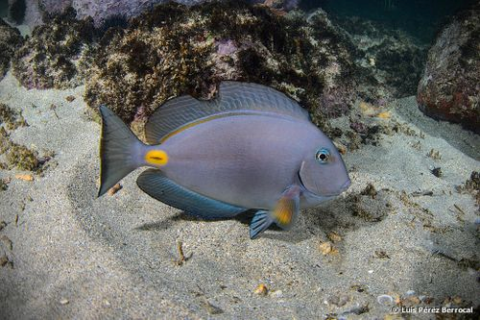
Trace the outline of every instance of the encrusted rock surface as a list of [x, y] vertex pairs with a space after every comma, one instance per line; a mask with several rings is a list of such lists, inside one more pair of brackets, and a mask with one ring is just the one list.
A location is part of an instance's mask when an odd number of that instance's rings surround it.
[[[61, 13], [69, 7], [73, 7], [77, 12], [77, 18], [82, 19], [90, 17], [93, 18], [94, 22], [97, 27], [102, 25], [107, 19], [113, 16], [122, 16], [126, 18], [130, 18], [136, 16], [152, 7], [153, 5], [161, 3], [167, 3], [171, 0], [26, 0], [26, 11], [25, 22], [32, 27], [42, 24], [42, 18], [43, 14]], [[208, 0], [175, 0], [175, 2], [187, 5], [195, 5]]]
[[388, 29], [384, 25], [355, 17], [335, 21], [347, 32], [350, 39], [355, 45], [359, 53], [356, 63], [370, 71], [372, 76], [378, 81], [378, 87], [377, 91], [384, 96], [378, 98], [386, 100], [414, 95], [416, 94], [417, 86], [422, 74], [425, 64], [427, 51], [427, 47], [401, 30], [395, 29]]
[[9, 68], [11, 59], [17, 48], [22, 44], [23, 40], [18, 30], [10, 26], [1, 19], [0, 20], [0, 80], [2, 79]]
[[101, 104], [106, 104], [128, 122], [146, 119], [150, 113], [169, 98], [183, 94], [190, 94], [199, 98], [212, 98], [216, 93], [216, 85], [223, 80], [237, 80], [261, 83], [281, 90], [311, 110], [317, 120], [326, 114], [336, 116], [346, 113], [357, 94], [355, 78], [347, 75], [356, 75], [356, 68], [352, 62], [350, 43], [329, 20], [324, 12], [320, 11], [308, 17], [294, 14], [281, 17], [264, 6], [250, 6], [235, 2], [202, 5], [190, 8], [176, 4], [161, 5], [132, 21], [127, 29], [107, 32], [96, 55], [93, 69], [87, 83], [85, 98], [91, 107], [96, 108]]
[[480, 134], [480, 83], [479, 79], [480, 71], [480, 1], [468, 10], [462, 12], [453, 18], [452, 22], [439, 33], [435, 43], [429, 52], [426, 67], [418, 88], [417, 100], [422, 111], [433, 118], [458, 123], [475, 132]]
[[74, 19], [75, 11], [71, 9], [60, 15], [49, 18], [48, 23], [35, 28], [31, 36], [16, 52], [13, 59], [13, 73], [22, 85], [30, 89], [65, 88], [77, 86], [83, 82], [88, 65], [88, 58], [95, 36], [95, 30], [91, 20], [78, 21]]

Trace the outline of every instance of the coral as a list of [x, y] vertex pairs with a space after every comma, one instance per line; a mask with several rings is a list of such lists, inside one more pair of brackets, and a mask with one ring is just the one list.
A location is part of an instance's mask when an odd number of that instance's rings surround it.
[[[110, 32], [102, 39], [96, 55], [92, 73], [87, 82], [85, 100], [94, 110], [101, 104], [106, 104], [127, 122], [142, 122], [159, 106], [169, 98], [183, 94], [190, 94], [198, 98], [212, 98], [216, 93], [217, 84], [223, 80], [238, 80], [265, 84], [284, 92], [311, 110], [318, 120], [326, 118], [321, 113], [323, 95], [330, 95], [332, 100], [341, 99], [340, 103], [331, 100], [332, 109], [342, 104], [341, 112], [333, 112], [333, 116], [346, 113], [356, 96], [356, 83], [354, 77], [345, 77], [346, 74], [355, 74], [348, 40], [340, 35], [324, 13], [320, 11], [308, 17], [293, 13], [283, 16], [276, 15], [266, 6], [251, 6], [241, 2], [232, 1], [223, 3], [209, 3], [188, 8], [174, 3], [159, 6], [131, 21], [127, 29]], [[325, 124], [319, 120], [319, 125]]]
[[11, 27], [0, 18], [0, 80], [3, 78], [9, 68], [11, 59], [15, 52], [22, 43], [23, 39], [17, 29]]
[[480, 87], [478, 79], [480, 72], [480, 2], [470, 8], [456, 15], [448, 25], [440, 32], [434, 44], [429, 51], [427, 63], [421, 80], [418, 86], [417, 100], [420, 108], [425, 114], [433, 118], [462, 124], [466, 128], [480, 134]]
[[34, 29], [32, 35], [15, 54], [13, 60], [13, 72], [16, 77], [25, 87], [41, 89], [52, 88], [62, 89], [76, 86], [82, 83], [86, 75], [85, 71], [89, 69], [88, 57], [95, 39], [96, 33], [91, 20], [79, 21], [75, 19], [75, 12], [72, 8], [60, 15], [47, 17], [48, 23]]

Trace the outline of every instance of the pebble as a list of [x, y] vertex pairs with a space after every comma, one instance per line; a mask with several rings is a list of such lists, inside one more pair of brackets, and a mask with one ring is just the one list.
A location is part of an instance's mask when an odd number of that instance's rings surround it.
[[268, 293], [268, 289], [265, 284], [261, 284], [255, 289], [254, 293], [258, 295], [264, 296]]
[[62, 305], [66, 305], [69, 304], [69, 300], [67, 299], [62, 299], [58, 302]]
[[279, 298], [283, 297], [283, 292], [281, 290], [278, 290], [271, 292], [270, 295], [275, 298]]
[[384, 294], [377, 297], [377, 302], [382, 305], [390, 305], [394, 303], [394, 300], [392, 296]]

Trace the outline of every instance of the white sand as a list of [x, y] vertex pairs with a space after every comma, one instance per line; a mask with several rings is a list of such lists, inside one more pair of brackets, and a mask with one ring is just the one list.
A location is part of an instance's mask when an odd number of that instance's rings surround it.
[[[236, 219], [212, 222], [188, 218], [178, 211], [150, 198], [136, 187], [135, 181], [140, 169], [122, 181], [123, 189], [113, 196], [95, 199], [99, 164], [97, 153], [100, 126], [86, 116], [87, 108], [82, 98], [83, 86], [72, 90], [26, 91], [9, 73], [0, 84], [0, 101], [22, 111], [30, 127], [20, 128], [11, 133], [12, 140], [32, 148], [54, 150], [57, 166], [31, 182], [14, 179], [15, 171], [0, 171], [0, 177], [13, 177], [7, 191], [0, 191], [0, 220], [9, 223], [0, 233], [14, 243], [11, 251], [4, 237], [0, 242], [0, 256], [5, 253], [15, 266], [0, 268], [0, 319], [207, 319], [321, 319], [331, 313], [354, 319], [383, 318], [393, 307], [378, 304], [377, 297], [383, 294], [406, 297], [408, 291], [416, 297], [425, 296], [434, 298], [432, 305], [441, 305], [447, 296], [458, 296], [468, 305], [478, 305], [480, 301], [479, 273], [456, 262], [465, 259], [480, 261], [479, 232], [473, 221], [478, 218], [472, 195], [456, 193], [454, 186], [463, 184], [473, 170], [480, 170], [480, 142], [478, 137], [454, 125], [439, 123], [425, 117], [417, 110], [414, 98], [402, 99], [392, 106], [392, 119], [387, 121], [410, 122], [409, 128], [425, 135], [424, 139], [399, 133], [392, 136], [383, 135], [378, 146], [367, 145], [355, 152], [344, 155], [347, 166], [352, 169], [353, 185], [345, 195], [319, 208], [303, 212], [292, 230], [288, 232], [269, 230], [259, 240], [249, 240], [247, 223]], [[380, 221], [370, 222], [354, 214], [354, 198], [370, 181], [378, 191], [377, 197], [361, 196], [358, 205]], [[338, 233], [342, 239], [334, 244], [340, 253], [323, 255], [319, 246], [332, 231]], [[180, 267], [173, 262], [178, 258], [176, 242], [183, 241], [185, 254], [192, 257]], [[433, 190], [433, 196], [412, 197], [407, 201], [401, 201], [401, 192]], [[429, 167], [434, 164], [443, 168], [444, 177], [438, 178], [429, 173]], [[254, 290], [262, 282], [271, 292], [266, 296], [255, 295]], [[433, 148], [440, 151], [442, 159], [435, 162], [425, 154]], [[370, 311], [359, 315], [344, 312], [367, 305]], [[383, 250], [389, 258], [379, 258], [375, 253]], [[77, 99], [70, 103], [64, 99], [73, 94]], [[420, 140], [421, 151], [411, 147]], [[49, 107], [56, 104], [57, 118]], [[428, 319], [434, 315], [424, 314], [416, 317]]]

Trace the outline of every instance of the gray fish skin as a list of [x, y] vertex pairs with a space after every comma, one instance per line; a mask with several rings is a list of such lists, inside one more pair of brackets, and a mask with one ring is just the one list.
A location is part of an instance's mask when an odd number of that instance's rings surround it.
[[300, 185], [305, 201], [301, 201], [301, 207], [314, 206], [334, 195], [341, 193], [349, 184], [349, 178], [344, 164], [339, 154], [336, 162], [326, 165], [317, 164], [310, 172], [304, 172], [303, 175], [319, 175], [325, 177], [318, 183], [322, 185], [322, 194], [315, 190], [308, 190], [301, 183], [299, 176], [302, 163], [315, 158], [316, 151], [320, 148], [328, 148], [334, 155], [338, 153], [330, 140], [311, 123], [284, 116], [269, 113], [253, 112], [249, 114], [234, 115], [211, 120], [195, 125], [168, 138], [163, 144], [149, 147], [154, 150], [162, 149], [168, 154], [169, 162], [161, 168], [165, 175], [182, 186], [205, 196], [231, 204], [248, 208], [272, 209], [288, 186], [295, 184]]
[[250, 225], [250, 238], [255, 239], [273, 223], [288, 230], [294, 223], [301, 208], [313, 207], [345, 191], [350, 185], [349, 176], [341, 156], [332, 143], [318, 128], [311, 123], [307, 112], [281, 92], [258, 84], [226, 81], [221, 83], [218, 97], [210, 101], [201, 101], [188, 96], [182, 96], [168, 101], [151, 116], [146, 126], [146, 136], [150, 145], [143, 144], [119, 118], [105, 106], [99, 106], [102, 117], [102, 137], [100, 143], [101, 174], [99, 196], [103, 195], [120, 180], [138, 167], [147, 166], [155, 168], [144, 171], [137, 180], [137, 185], [151, 197], [189, 213], [208, 219], [232, 217], [248, 209], [257, 209]]

